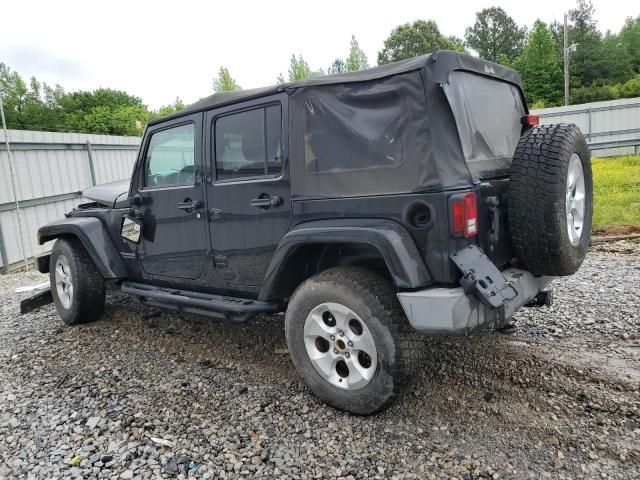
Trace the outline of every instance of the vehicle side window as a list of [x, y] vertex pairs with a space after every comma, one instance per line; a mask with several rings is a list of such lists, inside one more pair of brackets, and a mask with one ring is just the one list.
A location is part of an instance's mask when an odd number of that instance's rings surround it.
[[281, 108], [279, 104], [249, 110], [220, 117], [214, 123], [215, 153], [216, 180], [224, 180], [256, 177], [268, 175], [277, 175], [281, 172], [283, 163], [282, 140], [282, 117]]
[[194, 163], [195, 153], [195, 125], [187, 124], [152, 133], [147, 151], [145, 162], [145, 187], [152, 188], [157, 187], [183, 185], [193, 185], [195, 178], [195, 167]]

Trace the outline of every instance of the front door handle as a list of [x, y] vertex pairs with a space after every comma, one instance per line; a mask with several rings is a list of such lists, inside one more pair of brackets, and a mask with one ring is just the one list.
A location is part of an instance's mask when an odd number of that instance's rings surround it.
[[188, 213], [192, 212], [193, 210], [201, 208], [203, 204], [202, 201], [198, 200], [192, 200], [188, 198], [181, 202], [177, 204], [178, 208], [187, 212]]
[[257, 198], [255, 198], [250, 201], [250, 205], [256, 207], [266, 209], [273, 207], [278, 206], [282, 204], [283, 200], [280, 196], [275, 196], [277, 195], [270, 196], [267, 194], [262, 194]]

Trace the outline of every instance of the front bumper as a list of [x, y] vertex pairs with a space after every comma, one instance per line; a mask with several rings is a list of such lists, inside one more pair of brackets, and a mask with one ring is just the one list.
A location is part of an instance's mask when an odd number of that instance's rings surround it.
[[448, 288], [435, 287], [412, 292], [400, 292], [398, 297], [408, 319], [413, 328], [420, 333], [431, 335], [444, 334], [467, 334], [479, 329], [488, 328], [497, 328], [504, 325], [514, 314], [521, 307], [529, 302], [552, 281], [554, 277], [534, 277], [529, 271], [513, 268], [509, 268], [502, 272], [506, 280], [515, 288], [517, 295], [508, 303], [497, 308], [492, 308], [481, 302], [474, 293], [465, 293], [462, 287]]

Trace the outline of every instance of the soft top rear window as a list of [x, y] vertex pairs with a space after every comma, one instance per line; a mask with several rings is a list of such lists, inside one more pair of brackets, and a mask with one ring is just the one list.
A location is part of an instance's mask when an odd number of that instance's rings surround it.
[[515, 148], [521, 135], [521, 117], [526, 113], [518, 87], [507, 82], [464, 71], [452, 71], [448, 81], [443, 87], [453, 112], [457, 126], [465, 159], [473, 178], [484, 178], [504, 174], [510, 167]]

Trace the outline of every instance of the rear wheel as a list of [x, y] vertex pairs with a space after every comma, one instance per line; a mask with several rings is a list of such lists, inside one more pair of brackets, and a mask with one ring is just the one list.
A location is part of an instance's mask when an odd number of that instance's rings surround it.
[[72, 325], [91, 322], [97, 319], [104, 309], [105, 297], [105, 281], [82, 245], [76, 238], [59, 238], [55, 243], [52, 250], [50, 260], [50, 283], [55, 306], [60, 317], [67, 324]]
[[575, 273], [585, 258], [589, 243], [592, 221], [592, 177], [590, 156], [585, 139], [577, 126], [561, 124], [538, 126], [526, 132], [518, 143], [512, 163], [508, 194], [508, 216], [510, 233], [517, 256], [534, 275], [564, 276]]
[[289, 303], [286, 318], [286, 336], [290, 354], [295, 367], [311, 390], [324, 402], [337, 408], [357, 414], [372, 414], [388, 407], [409, 379], [409, 354], [404, 343], [405, 335], [411, 335], [408, 324], [393, 290], [385, 280], [370, 271], [351, 267], [338, 267], [323, 272], [307, 280], [296, 290]]

